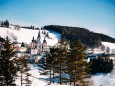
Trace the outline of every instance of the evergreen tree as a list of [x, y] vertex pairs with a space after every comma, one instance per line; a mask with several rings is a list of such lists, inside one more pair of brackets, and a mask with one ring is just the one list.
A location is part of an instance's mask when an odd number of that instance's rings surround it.
[[25, 45], [23, 41], [21, 44], [21, 47], [25, 47]]
[[[59, 42], [57, 46], [52, 48], [50, 48], [50, 52], [48, 56], [47, 54], [46, 62], [45, 60], [42, 60], [42, 67], [47, 69], [50, 71], [43, 71], [43, 73], [41, 74], [48, 75], [49, 73], [50, 77], [50, 85], [53, 80], [53, 84], [55, 79], [58, 79], [60, 85], [61, 84], [70, 82], [70, 84], [74, 82], [74, 86], [79, 85], [84, 86], [88, 85], [88, 81], [85, 81], [85, 77], [86, 78], [90, 77], [88, 76], [89, 70], [89, 64], [85, 62], [84, 61], [85, 56], [84, 55], [85, 47], [79, 42], [78, 41], [71, 44], [70, 47], [70, 49], [67, 43], [63, 37]], [[67, 77], [68, 76], [70, 77]]]
[[113, 67], [113, 60], [110, 59], [106, 57], [100, 57], [97, 59], [93, 59], [91, 60], [92, 64], [90, 66], [92, 70], [91, 71], [92, 74], [101, 73], [108, 73], [112, 71]]
[[15, 79], [17, 70], [17, 66], [14, 59], [11, 57], [13, 57], [15, 53], [13, 51], [12, 45], [8, 37], [6, 37], [4, 44], [3, 42], [3, 47], [4, 47], [2, 51], [1, 50], [0, 63], [0, 78], [4, 81], [1, 83], [5, 85], [3, 86], [10, 86], [14, 84], [15, 82], [14, 83]]
[[4, 21], [4, 26], [8, 28], [9, 26], [9, 21], [7, 20]]
[[[67, 44], [64, 39], [61, 39], [59, 42], [59, 43], [58, 47], [56, 47], [50, 48], [50, 53], [48, 53], [46, 57], [46, 62], [45, 59], [40, 61], [41, 64], [42, 62], [42, 68], [44, 68], [45, 70], [45, 68], [49, 70], [50, 71], [42, 71], [44, 72], [40, 74], [47, 75], [49, 74], [50, 78], [49, 76], [50, 81], [50, 85], [53, 81], [54, 84], [54, 80], [57, 78], [59, 80], [59, 84], [65, 83], [66, 79], [63, 75], [65, 74], [67, 66], [65, 65], [67, 65], [66, 62], [67, 46]], [[60, 75], [55, 75], [55, 73], [58, 73]]]
[[25, 56], [22, 55], [19, 59], [17, 59], [18, 68], [18, 72], [21, 74], [17, 76], [20, 77], [21, 85], [22, 86], [23, 84], [30, 85], [31, 84], [31, 80], [30, 82], [29, 77], [31, 74], [29, 74], [29, 71], [30, 69], [28, 65], [28, 62]]
[[[49, 75], [49, 80], [50, 82], [49, 82], [49, 86], [52, 82], [53, 81], [54, 84], [54, 72], [53, 69], [54, 69], [54, 62], [53, 62], [54, 57], [50, 53], [46, 53], [46, 55], [45, 58], [42, 58], [39, 62], [38, 66], [40, 66], [41, 68], [43, 68], [43, 71], [40, 74], [42, 75]], [[50, 52], [54, 51], [54, 48], [50, 48]], [[46, 72], [45, 70], [47, 70]], [[52, 73], [53, 72], [53, 74]], [[52, 76], [53, 75], [53, 76]]]
[[88, 84], [88, 82], [84, 80], [86, 79], [84, 78], [88, 78], [88, 74], [90, 70], [89, 68], [89, 64], [84, 61], [85, 55], [84, 57], [84, 52], [86, 48], [78, 41], [71, 43], [70, 46], [70, 50], [68, 54], [68, 69], [67, 69], [69, 77], [70, 77], [70, 81], [69, 79], [70, 85], [73, 81], [74, 82], [74, 86], [87, 86]]
[[2, 20], [1, 22], [1, 27], [5, 26], [4, 25], [4, 22]]
[[110, 53], [110, 49], [111, 48], [107, 47], [106, 52], [109, 53]]
[[102, 52], [103, 51], [105, 51], [105, 46], [103, 44], [101, 47]]
[[43, 34], [47, 34], [46, 33], [45, 29]]
[[56, 72], [57, 73], [59, 73], [59, 76], [54, 76], [57, 78], [59, 78], [59, 84], [66, 83], [67, 81], [67, 77], [63, 76], [66, 74], [67, 66], [67, 50], [68, 46], [67, 48], [67, 43], [65, 39], [63, 38], [61, 38], [59, 42], [59, 44], [57, 48], [55, 50], [54, 54], [56, 54], [54, 61], [55, 64], [53, 65], [55, 66], [54, 69]]
[[5, 42], [5, 39], [1, 37], [0, 38], [0, 42]]

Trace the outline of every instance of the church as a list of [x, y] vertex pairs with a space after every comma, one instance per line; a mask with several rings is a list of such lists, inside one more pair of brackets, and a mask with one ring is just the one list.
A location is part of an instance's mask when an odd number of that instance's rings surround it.
[[47, 50], [47, 42], [45, 38], [45, 36], [43, 42], [41, 42], [41, 36], [40, 31], [39, 29], [38, 35], [36, 40], [35, 41], [34, 36], [30, 45], [31, 49], [30, 55], [31, 53], [31, 55], [35, 54], [40, 55], [46, 52], [47, 52], [48, 48]]

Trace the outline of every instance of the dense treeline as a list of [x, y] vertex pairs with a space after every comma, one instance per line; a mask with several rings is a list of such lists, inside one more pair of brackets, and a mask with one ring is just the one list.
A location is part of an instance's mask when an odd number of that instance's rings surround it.
[[3, 21], [3, 19], [0, 23], [0, 26], [3, 27], [7, 27], [8, 29], [9, 25], [9, 21], [7, 20]]
[[92, 70], [91, 71], [92, 74], [101, 73], [108, 73], [112, 71], [113, 67], [113, 60], [111, 60], [107, 58], [101, 58], [101, 57], [97, 59], [92, 59], [91, 62], [92, 62], [91, 66], [90, 66]]
[[39, 28], [38, 27], [34, 27], [33, 25], [29, 26], [22, 26], [21, 28], [31, 29], [35, 30], [39, 30]]
[[54, 25], [48, 25], [50, 26], [45, 26], [42, 28], [49, 30], [55, 31], [61, 34], [63, 35], [61, 36], [64, 36], [67, 40], [72, 41], [79, 40], [85, 45], [91, 47], [97, 47], [101, 45], [101, 41], [114, 42], [115, 44], [115, 39], [110, 37], [103, 34], [94, 33], [94, 32], [88, 30], [88, 29], [77, 27], [62, 26]]
[[94, 33], [98, 35], [99, 35], [99, 36], [102, 41], [115, 43], [115, 39], [111, 37], [101, 33], [102, 34], [98, 33]]

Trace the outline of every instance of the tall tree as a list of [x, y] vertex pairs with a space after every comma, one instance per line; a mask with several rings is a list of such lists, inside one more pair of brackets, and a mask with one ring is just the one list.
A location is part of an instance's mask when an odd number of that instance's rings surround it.
[[107, 47], [106, 52], [109, 53], [110, 53], [110, 49], [111, 48]]
[[85, 78], [88, 78], [88, 74], [90, 70], [89, 68], [89, 64], [84, 61], [85, 55], [84, 57], [84, 52], [86, 48], [78, 41], [71, 43], [70, 46], [70, 50], [68, 56], [68, 68], [67, 72], [68, 70], [68, 74], [70, 78], [69, 82], [70, 80], [70, 85], [73, 81], [74, 82], [74, 86], [80, 85], [81, 86], [87, 86], [88, 85], [88, 81], [85, 81]]
[[5, 26], [4, 25], [4, 22], [2, 20], [1, 22], [1, 27]]
[[15, 84], [14, 83], [14, 82], [16, 75], [17, 69], [17, 65], [15, 64], [15, 60], [13, 60], [13, 58], [11, 57], [13, 57], [15, 53], [13, 51], [12, 45], [8, 37], [6, 37], [5, 42], [3, 44], [3, 50], [1, 51], [0, 62], [0, 78], [4, 81], [1, 83], [5, 85], [3, 86], [7, 86]]
[[57, 48], [56, 49], [55, 54], [57, 54], [54, 60], [56, 64], [53, 66], [55, 66], [54, 69], [58, 74], [59, 72], [59, 76], [55, 76], [58, 78], [59, 78], [59, 84], [65, 83], [67, 81], [67, 77], [63, 76], [66, 74], [67, 64], [67, 55], [68, 45], [67, 47], [68, 44], [66, 40], [65, 41], [64, 37], [62, 37], [59, 42], [59, 44]]
[[57, 45], [57, 46], [50, 49], [50, 54], [48, 57], [47, 55], [46, 62], [42, 65], [46, 64], [45, 66], [50, 70], [46, 72], [43, 73], [45, 74], [47, 74], [45, 73], [50, 74], [50, 84], [53, 80], [53, 84], [55, 79], [58, 79], [59, 83], [60, 84], [65, 83], [69, 83], [70, 81], [70, 84], [74, 82], [74, 86], [79, 85], [84, 86], [88, 85], [88, 81], [85, 81], [85, 77], [86, 78], [90, 77], [88, 76], [89, 68], [88, 69], [89, 65], [89, 64], [84, 61], [85, 56], [84, 55], [85, 48], [79, 41], [75, 42], [74, 41], [71, 45], [70, 43], [70, 48], [67, 42], [62, 38]]
[[[50, 53], [46, 53], [46, 54], [45, 58], [43, 58], [40, 60], [39, 61], [38, 67], [39, 65], [42, 69], [43, 67], [43, 72], [41, 72], [41, 75], [49, 75], [49, 81], [50, 79], [49, 85], [53, 82], [54, 84], [54, 61], [55, 57], [54, 59], [55, 54], [54, 56], [53, 53], [55, 50], [55, 48], [50, 48]], [[45, 71], [46, 70], [48, 71]], [[52, 77], [52, 75], [53, 75], [53, 76]]]
[[[50, 71], [45, 71], [41, 74], [47, 74], [45, 75], [49, 74], [50, 76], [50, 85], [53, 81], [54, 84], [54, 80], [57, 79], [58, 79], [59, 83], [60, 84], [65, 83], [66, 79], [63, 75], [64, 75], [67, 67], [66, 64], [67, 66], [66, 61], [67, 47], [67, 41], [66, 43], [64, 39], [61, 39], [58, 44], [57, 47], [54, 47], [50, 48], [50, 53], [48, 53], [46, 57], [46, 61], [44, 60], [41, 61], [43, 62], [40, 61], [41, 64], [42, 62], [42, 68], [46, 68]], [[55, 74], [57, 73], [60, 75]]]
[[21, 74], [17, 76], [20, 77], [21, 85], [22, 86], [23, 84], [28, 85], [32, 84], [31, 83], [30, 79], [29, 81], [29, 76], [32, 74], [29, 74], [29, 71], [30, 69], [28, 65], [28, 62], [25, 56], [22, 55], [19, 59], [17, 59], [18, 68], [18, 72]]

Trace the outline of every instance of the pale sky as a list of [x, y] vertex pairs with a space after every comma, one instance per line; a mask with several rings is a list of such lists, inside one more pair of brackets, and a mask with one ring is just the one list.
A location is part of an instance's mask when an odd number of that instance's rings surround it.
[[37, 27], [41, 27], [45, 25], [58, 25], [71, 26], [87, 28], [88, 29], [95, 32], [102, 33], [106, 34], [115, 38], [115, 0], [0, 0], [0, 20], [9, 20], [10, 23], [15, 24], [24, 25], [28, 26], [33, 25]]

